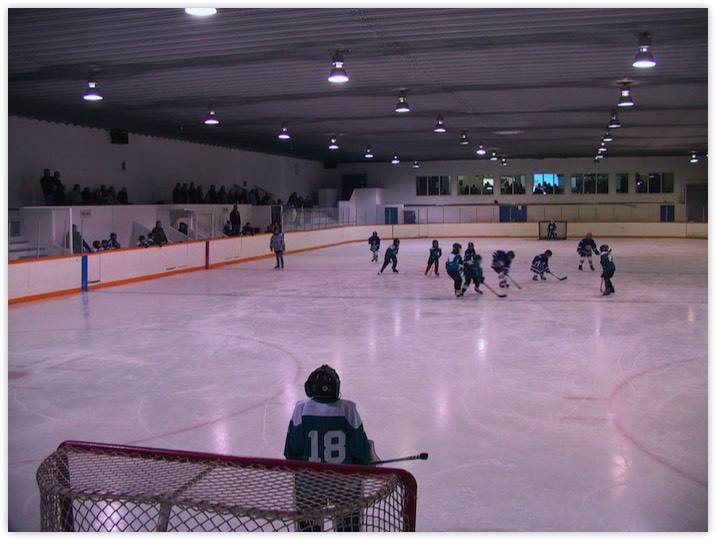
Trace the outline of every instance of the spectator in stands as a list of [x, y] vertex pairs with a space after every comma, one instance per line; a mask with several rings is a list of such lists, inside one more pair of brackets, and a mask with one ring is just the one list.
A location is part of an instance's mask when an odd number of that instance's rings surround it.
[[236, 236], [240, 235], [240, 226], [241, 222], [240, 213], [237, 205], [234, 205], [229, 217], [230, 217], [231, 227], [231, 235]]
[[249, 193], [248, 198], [249, 196], [249, 204], [253, 205], [257, 205], [259, 202], [259, 194], [257, 189], [253, 188]]
[[197, 199], [196, 202], [200, 204], [204, 202], [204, 200], [203, 187], [199, 184], [196, 189], [196, 195]]
[[126, 186], [123, 186], [117, 195], [117, 203], [125, 205], [129, 204], [128, 197], [128, 192]]
[[120, 249], [121, 247], [117, 239], [117, 234], [113, 232], [112, 232], [108, 241], [109, 249]]
[[179, 232], [186, 236], [188, 236], [188, 227], [186, 222], [180, 222], [178, 228]]
[[245, 225], [242, 230], [242, 235], [249, 235], [253, 236], [254, 234], [254, 229], [251, 225], [250, 222], [247, 221]]
[[[91, 248], [82, 237], [77, 225], [73, 223], [72, 228], [72, 244], [71, 249], [74, 254], [78, 254], [84, 252], [92, 252]], [[65, 242], [65, 247], [70, 248], [70, 232], [68, 231]]]
[[102, 250], [109, 250], [112, 248], [110, 248], [108, 240], [104, 239], [101, 242]]
[[205, 202], [211, 204], [217, 204], [218, 202], [218, 194], [217, 192], [214, 184], [211, 184], [205, 198]]
[[219, 190], [217, 194], [217, 202], [221, 204], [226, 204], [228, 201], [227, 195], [226, 191], [225, 186], [222, 185]]
[[223, 228], [223, 234], [228, 237], [233, 236], [232, 232], [232, 228], [231, 221], [227, 220]]
[[55, 187], [53, 178], [50, 173], [50, 169], [44, 169], [43, 175], [40, 180], [42, 192], [44, 199], [46, 205], [51, 206], [55, 204]]
[[99, 240], [95, 240], [92, 245], [95, 252], [103, 251], [101, 242]]
[[150, 234], [154, 244], [161, 245], [170, 243], [166, 235], [162, 226], [162, 221], [158, 220], [155, 225]]
[[106, 193], [105, 200], [105, 204], [117, 204], [117, 198], [116, 194], [115, 189], [113, 186], [109, 186]]
[[177, 182], [173, 190], [173, 202], [174, 204], [178, 204], [182, 201], [180, 201], [181, 197], [181, 183]]
[[195, 204], [197, 203], [197, 190], [195, 186], [194, 182], [190, 182], [187, 192], [188, 198], [188, 203]]
[[82, 204], [87, 205], [93, 204], [92, 203], [92, 193], [89, 187], [85, 187], [82, 191]]
[[81, 205], [83, 201], [83, 197], [80, 188], [80, 184], [75, 184], [72, 189], [68, 195], [67, 200], [70, 205]]
[[66, 201], [65, 187], [60, 178], [60, 171], [54, 171], [53, 177], [55, 192], [55, 205], [65, 205]]
[[139, 247], [148, 247], [149, 245], [144, 235], [140, 235], [138, 238], [137, 244], [135, 244]]
[[180, 191], [180, 203], [184, 203], [184, 204], [189, 202], [188, 191], [188, 185], [186, 182], [182, 184]]

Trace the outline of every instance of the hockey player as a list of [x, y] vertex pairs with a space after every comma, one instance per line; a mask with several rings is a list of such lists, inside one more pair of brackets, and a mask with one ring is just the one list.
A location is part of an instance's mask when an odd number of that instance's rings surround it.
[[425, 272], [425, 275], [428, 275], [428, 272], [434, 264], [434, 271], [436, 276], [439, 276], [439, 260], [442, 255], [442, 251], [437, 240], [432, 240], [432, 246], [429, 251], [429, 256]]
[[276, 264], [273, 269], [284, 269], [284, 261], [283, 257], [285, 250], [285, 243], [284, 236], [279, 227], [275, 226], [273, 230], [273, 234], [270, 238], [270, 251], [274, 252], [276, 259]]
[[601, 277], [604, 282], [604, 288], [603, 295], [607, 296], [615, 292], [611, 279], [615, 273], [616, 267], [611, 254], [611, 250], [608, 245], [604, 244], [599, 247], [600, 257], [600, 263], [603, 269]]
[[[296, 403], [288, 428], [285, 442], [284, 455], [286, 459], [326, 463], [368, 465], [379, 459], [375, 452], [373, 442], [367, 438], [361, 419], [354, 402], [340, 398], [340, 380], [336, 371], [328, 365], [322, 365], [310, 374], [304, 385], [307, 398]], [[316, 480], [310, 476], [298, 474], [296, 478], [296, 500], [298, 508], [315, 508], [325, 505], [327, 499], [338, 498], [326, 492], [326, 486], [319, 487]], [[335, 531], [360, 531], [360, 514], [349, 514], [341, 518], [335, 525]], [[321, 524], [311, 520], [301, 520], [298, 524], [299, 531], [322, 531]], [[360, 479], [354, 487], [356, 498], [360, 498], [361, 484]], [[349, 495], [344, 485], [342, 496]]]
[[492, 269], [498, 274], [499, 284], [500, 288], [509, 288], [509, 284], [507, 282], [507, 276], [509, 272], [511, 263], [515, 256], [513, 251], [506, 252], [501, 250], [498, 250], [492, 253]]
[[476, 253], [473, 242], [468, 242], [468, 246], [463, 255], [464, 262], [465, 261], [472, 260], [473, 257]]
[[397, 256], [399, 249], [400, 239], [394, 239], [392, 243], [386, 250], [384, 258], [384, 262], [379, 274], [382, 274], [384, 269], [392, 262], [392, 270], [394, 273], [398, 273], [397, 266], [398, 261]]
[[595, 241], [593, 240], [591, 232], [587, 232], [585, 237], [580, 241], [577, 248], [580, 258], [578, 269], [583, 270], [582, 266], [586, 257], [589, 263], [590, 268], [593, 272], [595, 269], [592, 260], [592, 253], [597, 254], [597, 247]]
[[461, 272], [463, 265], [463, 260], [460, 253], [462, 248], [461, 244], [454, 242], [452, 252], [447, 257], [445, 265], [448, 275], [453, 279], [455, 296], [459, 298], [463, 295], [462, 284], [463, 281]]
[[547, 239], [550, 240], [555, 240], [557, 239], [557, 235], [556, 230], [557, 228], [555, 223], [554, 220], [550, 220], [550, 221], [547, 227]]
[[475, 253], [469, 260], [466, 256], [464, 263], [464, 283], [461, 290], [462, 294], [468, 289], [471, 283], [474, 283], [474, 290], [480, 295], [484, 293], [479, 289], [479, 285], [484, 282], [483, 272], [480, 265], [482, 258], [479, 254]]
[[380, 248], [380, 239], [376, 231], [373, 231], [372, 236], [368, 240], [369, 245], [372, 253], [372, 262], [378, 262], [378, 252]]
[[535, 274], [532, 279], [535, 281], [542, 280], [546, 280], [544, 273], [550, 273], [549, 264], [549, 259], [552, 255], [551, 250], [547, 250], [541, 254], [534, 257], [531, 264], [531, 271]]

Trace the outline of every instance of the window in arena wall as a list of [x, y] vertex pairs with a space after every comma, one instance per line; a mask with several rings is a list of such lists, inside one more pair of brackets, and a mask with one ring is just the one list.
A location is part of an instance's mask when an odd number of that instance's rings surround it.
[[557, 194], [562, 194], [564, 191], [564, 174], [548, 173], [533, 173], [533, 193], [542, 195]]
[[448, 174], [447, 176], [422, 176], [416, 177], [416, 195], [420, 196], [427, 195], [450, 195], [450, 182], [451, 178]]
[[571, 175], [570, 185], [571, 185], [571, 193], [582, 194], [608, 193], [608, 188], [609, 178], [608, 174], [586, 173], [575, 173]]
[[525, 175], [502, 175], [500, 178], [501, 194], [525, 194]]
[[492, 175], [458, 175], [458, 195], [489, 195], [493, 194], [494, 178]]
[[615, 189], [616, 193], [620, 193], [624, 194], [629, 193], [629, 173], [615, 173]]
[[636, 193], [674, 193], [674, 173], [636, 173]]

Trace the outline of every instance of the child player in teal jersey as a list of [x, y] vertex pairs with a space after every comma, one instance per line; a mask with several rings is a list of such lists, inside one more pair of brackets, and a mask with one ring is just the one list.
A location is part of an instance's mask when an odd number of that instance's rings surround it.
[[479, 289], [479, 285], [484, 282], [483, 272], [480, 265], [482, 258], [479, 254], [475, 253], [470, 259], [465, 258], [463, 269], [464, 279], [464, 283], [461, 290], [462, 294], [468, 289], [471, 283], [474, 283], [474, 289], [479, 295], [484, 293]]
[[437, 240], [433, 240], [432, 245], [429, 251], [429, 256], [427, 264], [425, 271], [425, 275], [428, 275], [428, 272], [434, 264], [434, 271], [436, 276], [439, 276], [439, 260], [442, 255], [442, 251], [439, 245]]
[[[373, 442], [367, 438], [361, 419], [354, 402], [340, 398], [340, 380], [336, 371], [328, 365], [322, 365], [310, 374], [304, 385], [307, 398], [296, 403], [289, 425], [285, 442], [284, 455], [286, 459], [326, 463], [368, 465], [379, 459], [374, 450]], [[312, 476], [299, 474], [296, 478], [296, 501], [298, 508], [320, 508], [330, 496], [325, 487], [320, 488]], [[360, 513], [342, 516], [335, 525], [335, 531], [360, 531]], [[322, 523], [307, 519], [298, 521], [299, 531], [322, 531]], [[360, 498], [361, 484], [359, 479], [355, 487], [356, 495]]]

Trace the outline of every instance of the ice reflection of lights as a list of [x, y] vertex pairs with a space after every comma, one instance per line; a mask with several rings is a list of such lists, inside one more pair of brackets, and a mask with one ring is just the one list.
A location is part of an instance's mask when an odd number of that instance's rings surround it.
[[631, 468], [629, 461], [626, 455], [623, 453], [615, 454], [612, 457], [610, 470], [611, 476], [615, 482], [614, 484], [618, 494], [621, 494], [628, 481], [628, 474]]
[[231, 454], [230, 441], [230, 435], [227, 431], [228, 423], [222, 422], [218, 422], [212, 425], [212, 432], [211, 436], [213, 440], [212, 447], [216, 453], [225, 454]]
[[397, 311], [394, 313], [393, 322], [393, 327], [394, 335], [396, 336], [400, 336], [402, 335], [401, 320], [401, 314], [399, 310], [395, 310]]
[[687, 317], [687, 322], [695, 322], [695, 316], [693, 308], [693, 306], [689, 306], [688, 308]]

